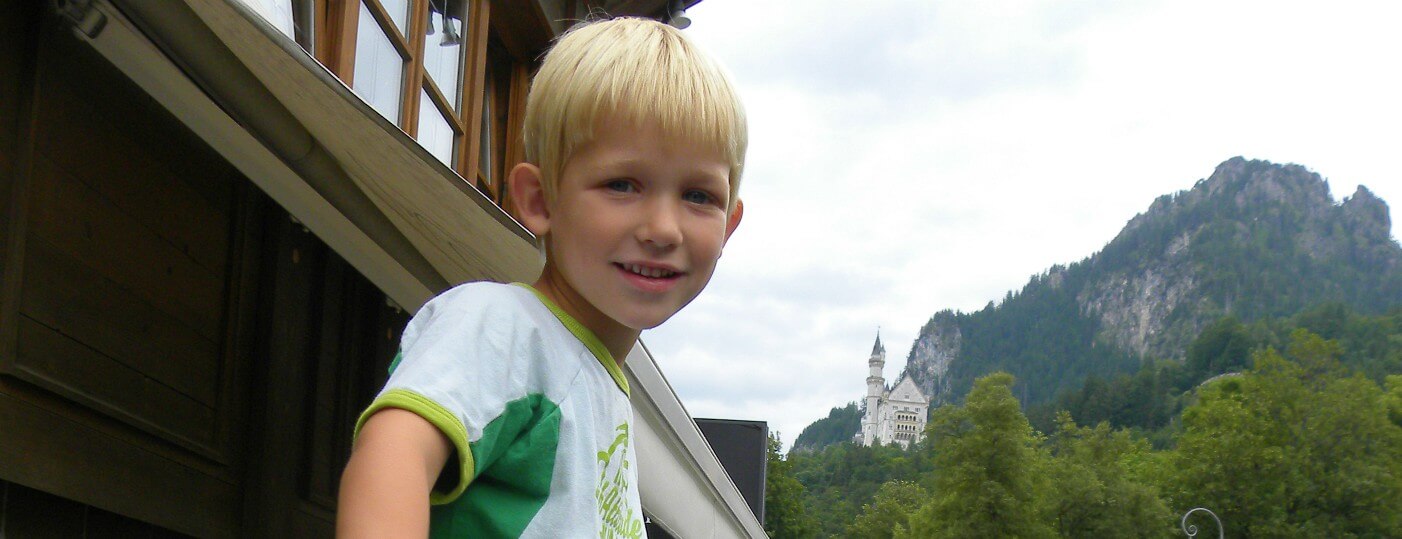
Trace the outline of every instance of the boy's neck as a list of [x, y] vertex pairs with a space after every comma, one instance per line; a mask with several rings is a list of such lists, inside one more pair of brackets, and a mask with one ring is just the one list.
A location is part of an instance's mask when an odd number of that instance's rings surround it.
[[594, 334], [609, 352], [615, 362], [621, 366], [638, 339], [640, 331], [626, 326], [615, 321], [600, 311], [567, 285], [563, 285], [561, 277], [547, 268], [531, 286], [551, 300], [562, 310]]

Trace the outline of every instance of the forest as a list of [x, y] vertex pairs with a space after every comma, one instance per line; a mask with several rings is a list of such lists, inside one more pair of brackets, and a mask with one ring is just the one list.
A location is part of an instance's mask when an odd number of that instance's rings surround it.
[[[1334, 302], [1306, 310], [1291, 317], [1244, 323], [1227, 316], [1209, 325], [1191, 341], [1184, 361], [1145, 362], [1136, 372], [1103, 379], [1091, 377], [1078, 389], [1026, 408], [1019, 398], [1018, 380], [1002, 371], [977, 378], [963, 401], [933, 409], [924, 439], [907, 450], [895, 445], [862, 446], [849, 441], [861, 409], [854, 404], [838, 408], [799, 437], [807, 442], [782, 455], [778, 438], [771, 440], [765, 525], [772, 537], [1163, 537], [1179, 535], [1180, 519], [1187, 510], [1203, 506], [1219, 517], [1227, 537], [1402, 537], [1402, 368], [1402, 307], [1380, 315], [1360, 315]], [[1205, 536], [1217, 534], [1215, 522], [1198, 512], [1190, 522]]]

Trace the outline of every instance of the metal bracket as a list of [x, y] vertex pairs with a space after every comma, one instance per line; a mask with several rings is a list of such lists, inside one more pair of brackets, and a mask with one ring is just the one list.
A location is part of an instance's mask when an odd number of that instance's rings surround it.
[[76, 29], [91, 39], [96, 38], [107, 24], [107, 17], [96, 8], [94, 0], [52, 0], [52, 5], [58, 14], [69, 21]]

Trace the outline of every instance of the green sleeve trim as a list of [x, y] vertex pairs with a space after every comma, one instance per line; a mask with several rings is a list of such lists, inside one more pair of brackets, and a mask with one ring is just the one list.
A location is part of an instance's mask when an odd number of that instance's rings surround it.
[[619, 365], [608, 350], [592, 331], [587, 328], [558, 306], [541, 292], [528, 284], [518, 282], [513, 284], [531, 291], [561, 322], [596, 358], [610, 375], [625, 395], [630, 395], [628, 383]]
[[436, 486], [430, 494], [430, 504], [437, 505], [450, 503], [459, 497], [475, 477], [474, 458], [470, 447], [466, 429], [458, 417], [436, 402], [424, 396], [409, 390], [396, 388], [388, 391], [377, 398], [360, 416], [355, 426], [353, 436], [357, 437], [364, 423], [375, 413], [386, 408], [399, 408], [415, 413], [439, 429], [454, 446], [457, 457], [458, 478], [452, 489], [444, 493]]
[[396, 353], [387, 370], [388, 374], [392, 375], [395, 371], [401, 362], [403, 358], [402, 349]]

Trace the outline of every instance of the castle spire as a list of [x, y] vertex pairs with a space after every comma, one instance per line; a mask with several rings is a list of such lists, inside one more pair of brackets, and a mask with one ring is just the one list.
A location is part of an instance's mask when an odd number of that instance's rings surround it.
[[873, 356], [884, 355], [885, 351], [884, 347], [881, 341], [879, 333], [880, 329], [878, 326], [878, 331], [872, 353]]

